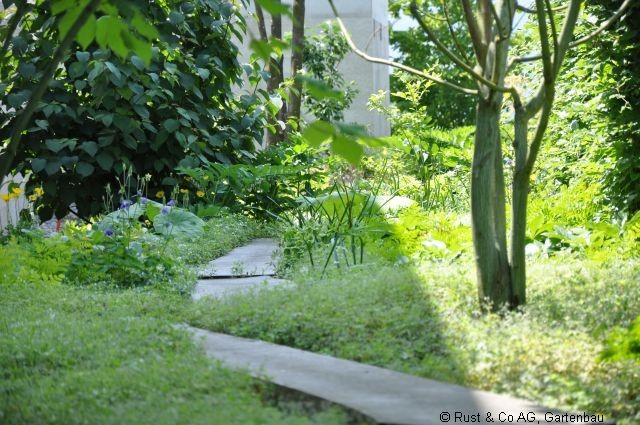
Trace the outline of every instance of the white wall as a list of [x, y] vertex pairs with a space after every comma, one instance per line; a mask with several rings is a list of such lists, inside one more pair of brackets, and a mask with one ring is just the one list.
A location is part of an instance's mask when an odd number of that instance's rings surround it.
[[[370, 63], [350, 52], [345, 58], [339, 68], [347, 82], [354, 80], [359, 91], [352, 105], [344, 114], [346, 122], [355, 122], [366, 126], [372, 135], [382, 137], [390, 135], [390, 125], [383, 115], [367, 110], [367, 103], [370, 95], [381, 90], [389, 92], [389, 69], [385, 66]], [[389, 58], [389, 42], [387, 0], [335, 0], [335, 4], [356, 45], [370, 55]], [[305, 26], [309, 33], [320, 24], [334, 17], [327, 0], [306, 0]], [[239, 62], [244, 63], [248, 62], [251, 52], [248, 46], [252, 36], [258, 37], [257, 24], [252, 15], [254, 11], [253, 4], [246, 13], [249, 30], [240, 48]], [[283, 19], [283, 33], [291, 31], [290, 19]], [[285, 56], [285, 76], [290, 75], [289, 52]], [[284, 3], [291, 4], [291, 0], [283, 0]], [[269, 21], [266, 28], [269, 30]]]
[[8, 187], [10, 183], [14, 182], [19, 184], [19, 186], [23, 191], [20, 195], [6, 202], [0, 198], [0, 230], [5, 229], [9, 225], [16, 226], [19, 220], [19, 215], [22, 210], [29, 207], [29, 204], [24, 192], [29, 176], [25, 178], [19, 173], [14, 176], [9, 175], [5, 177], [0, 185], [0, 195], [4, 195], [8, 193]]

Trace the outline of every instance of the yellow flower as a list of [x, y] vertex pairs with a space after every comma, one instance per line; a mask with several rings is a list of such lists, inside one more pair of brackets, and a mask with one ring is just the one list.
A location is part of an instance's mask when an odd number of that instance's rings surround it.
[[3, 194], [1, 196], [0, 194], [0, 198], [4, 201], [7, 202], [13, 197], [9, 194]]
[[157, 192], [156, 195], [157, 198], [164, 198], [165, 196], [165, 195], [164, 191], [161, 190]]
[[38, 199], [38, 196], [34, 194], [33, 194], [28, 197], [29, 201], [34, 201]]
[[185, 181], [189, 182], [187, 181], [191, 181], [191, 178], [189, 176], [186, 176], [184, 177]]
[[22, 192], [23, 194], [23, 189], [22, 189], [18, 187], [14, 187], [12, 190], [13, 194], [17, 195], [16, 196], [21, 194]]
[[210, 179], [209, 178], [209, 176], [208, 175], [204, 175], [203, 179], [206, 180]]
[[197, 197], [201, 198], [204, 197], [205, 193], [202, 191], [197, 191], [196, 193]]
[[188, 193], [188, 189], [180, 189], [180, 193]]
[[44, 194], [44, 190], [40, 187], [36, 187], [34, 190], [35, 195], [40, 196], [42, 196]]

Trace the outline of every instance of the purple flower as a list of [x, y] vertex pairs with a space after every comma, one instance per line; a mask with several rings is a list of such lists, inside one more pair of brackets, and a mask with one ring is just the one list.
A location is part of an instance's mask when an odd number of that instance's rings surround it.
[[109, 228], [108, 228], [104, 230], [104, 234], [109, 237], [111, 237], [114, 233], [113, 229]]
[[142, 197], [143, 194], [142, 193], [139, 189], [137, 192], [137, 195], [138, 197]]
[[169, 213], [170, 211], [170, 207], [168, 206], [163, 206], [160, 212], [161, 212], [161, 214], [165, 215]]
[[140, 200], [140, 204], [144, 206], [145, 205], [148, 203], [148, 198], [144, 197], [141, 197]]
[[167, 206], [171, 207], [174, 206], [175, 206], [175, 201], [172, 199], [168, 201]]
[[120, 205], [120, 209], [125, 209], [132, 205], [132, 201], [130, 200], [123, 200]]

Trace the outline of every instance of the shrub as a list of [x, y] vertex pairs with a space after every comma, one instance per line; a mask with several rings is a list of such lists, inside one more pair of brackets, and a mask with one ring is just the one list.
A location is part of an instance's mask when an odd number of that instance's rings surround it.
[[[15, 166], [18, 171], [32, 170], [35, 175], [29, 181], [29, 186], [42, 185], [45, 195], [38, 201], [40, 217], [48, 219], [55, 212], [58, 217], [66, 215], [68, 205], [75, 202], [81, 216], [88, 217], [102, 210], [102, 198], [107, 183], [115, 184], [115, 176], [121, 174], [125, 166], [131, 166], [138, 175], [153, 174], [151, 187], [166, 189], [177, 182], [170, 176], [178, 165], [195, 166], [212, 162], [232, 162], [251, 154], [255, 138], [260, 137], [261, 110], [248, 96], [237, 102], [231, 95], [231, 86], [239, 77], [240, 69], [236, 59], [237, 49], [231, 42], [230, 33], [240, 36], [244, 23], [233, 3], [221, 0], [190, 2], [171, 1], [165, 2], [136, 2], [144, 16], [160, 33], [149, 67], [137, 55], [122, 61], [109, 50], [100, 49], [94, 44], [70, 53], [65, 58], [22, 139]], [[6, 106], [0, 136], [6, 138], [21, 106], [30, 93], [34, 82], [39, 78], [42, 59], [50, 56], [58, 41], [57, 29], [52, 26], [48, 2], [34, 5], [12, 44], [13, 52], [20, 60], [10, 78], [3, 79], [2, 103]]]

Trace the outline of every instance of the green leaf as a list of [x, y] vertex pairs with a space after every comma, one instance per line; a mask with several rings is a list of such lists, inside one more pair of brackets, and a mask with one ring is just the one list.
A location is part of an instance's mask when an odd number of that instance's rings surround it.
[[363, 147], [354, 140], [350, 138], [340, 134], [336, 135], [331, 144], [331, 148], [334, 154], [341, 156], [349, 162], [354, 165], [358, 165], [360, 162], [364, 153]]
[[250, 43], [250, 47], [255, 54], [260, 58], [266, 61], [269, 60], [270, 56], [273, 51], [272, 46], [266, 41], [253, 39]]
[[77, 163], [76, 168], [76, 172], [83, 177], [87, 177], [93, 173], [95, 169], [95, 167], [89, 163], [81, 161]]
[[96, 40], [100, 47], [104, 49], [108, 47], [110, 40], [116, 37], [120, 38], [119, 32], [121, 31], [122, 25], [115, 16], [107, 15], [99, 18], [96, 22]]
[[46, 130], [49, 126], [49, 122], [46, 120], [36, 120], [35, 122], [37, 127], [42, 128], [40, 129]]
[[136, 105], [138, 104], [134, 105], [133, 104], [133, 108], [136, 113], [142, 118], [145, 119], [149, 119], [150, 115], [149, 111], [143, 106], [141, 105]]
[[96, 161], [101, 168], [106, 171], [111, 171], [112, 165], [113, 167], [114, 160], [113, 156], [110, 153], [106, 152], [102, 152], [95, 157]]
[[280, 1], [272, 0], [256, 0], [257, 5], [258, 4], [270, 14], [273, 15], [280, 15], [284, 14], [292, 17], [289, 6], [281, 3]]
[[169, 17], [169, 21], [174, 25], [178, 25], [184, 22], [184, 16], [183, 14], [175, 10], [170, 12]]
[[203, 233], [204, 221], [191, 212], [178, 208], [172, 207], [168, 214], [159, 214], [154, 217], [153, 222], [155, 231], [166, 236], [185, 237], [197, 237]]
[[53, 0], [51, 3], [51, 11], [53, 15], [57, 15], [69, 9], [74, 6], [76, 6], [76, 0]]
[[87, 85], [87, 82], [84, 80], [76, 80], [74, 83], [75, 88], [80, 91], [84, 89]]
[[322, 143], [331, 138], [336, 134], [336, 130], [330, 123], [321, 120], [317, 120], [311, 124], [302, 132], [302, 136], [305, 141], [311, 146], [316, 147], [321, 145]]
[[163, 127], [168, 131], [166, 132], [172, 133], [176, 131], [180, 126], [180, 124], [178, 120], [172, 119], [168, 119], [163, 122]]
[[131, 57], [131, 61], [134, 66], [139, 70], [141, 71], [146, 67], [145, 62], [139, 57], [134, 55]]
[[81, 28], [78, 33], [76, 39], [79, 44], [85, 49], [92, 43], [95, 37], [96, 31], [96, 19], [95, 15], [91, 14], [85, 23]]
[[18, 71], [21, 76], [25, 78], [30, 78], [34, 76], [36, 72], [36, 68], [34, 64], [30, 63], [23, 63], [18, 66]]
[[68, 74], [70, 78], [76, 79], [83, 75], [85, 73], [86, 69], [86, 64], [81, 62], [74, 62], [69, 66], [68, 70]]
[[59, 172], [60, 171], [61, 163], [59, 160], [53, 160], [55, 161], [47, 162], [45, 169], [46, 173], [50, 176]]
[[301, 80], [302, 80], [306, 89], [312, 97], [319, 99], [328, 99], [343, 100], [343, 93], [340, 91], [334, 89], [324, 82], [324, 81], [305, 76], [300, 75], [295, 78]]
[[60, 40], [64, 39], [64, 38], [70, 29], [80, 16], [83, 9], [82, 7], [75, 7], [67, 10], [63, 17], [59, 21], [58, 27], [59, 29], [59, 36]]
[[90, 52], [82, 51], [77, 51], [75, 55], [78, 61], [84, 63], [88, 62], [90, 60], [91, 56]]
[[131, 21], [131, 24], [136, 31], [141, 35], [149, 40], [153, 40], [158, 38], [159, 36], [158, 32], [155, 26], [149, 23], [141, 13], [136, 12]]
[[115, 65], [111, 62], [107, 61], [106, 63], [105, 61], [105, 66], [108, 68], [111, 73], [119, 79], [121, 78], [121, 73], [117, 66]]
[[31, 161], [31, 167], [33, 172], [37, 173], [43, 170], [47, 164], [47, 160], [40, 158], [33, 158]]
[[93, 157], [97, 154], [98, 146], [96, 142], [91, 141], [87, 141], [82, 143], [79, 147], [79, 148], [83, 150], [87, 153], [92, 157]]

